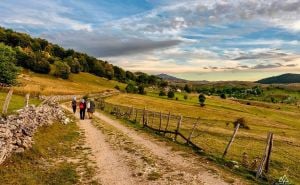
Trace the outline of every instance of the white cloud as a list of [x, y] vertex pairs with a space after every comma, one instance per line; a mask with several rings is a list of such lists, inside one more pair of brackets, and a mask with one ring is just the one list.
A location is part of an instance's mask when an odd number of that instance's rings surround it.
[[35, 29], [48, 30], [78, 30], [93, 31], [91, 24], [82, 22], [65, 16], [73, 11], [72, 9], [59, 3], [59, 1], [38, 1], [30, 0], [25, 2], [25, 1], [21, 2], [7, 1], [1, 2], [0, 7], [0, 24], [10, 27], [13, 26], [17, 27], [21, 27], [28, 26]]

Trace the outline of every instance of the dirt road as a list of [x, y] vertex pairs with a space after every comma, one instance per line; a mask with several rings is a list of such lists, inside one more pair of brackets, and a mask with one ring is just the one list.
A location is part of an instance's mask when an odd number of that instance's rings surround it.
[[[211, 167], [211, 165], [200, 160], [194, 155], [183, 152], [174, 151], [171, 147], [147, 134], [139, 132], [122, 124], [119, 120], [115, 120], [100, 112], [94, 114], [95, 119], [91, 120], [81, 120], [77, 123], [85, 133], [86, 141], [87, 146], [91, 148], [93, 158], [97, 165], [98, 169], [97, 178], [101, 180], [100, 184], [108, 185], [123, 184], [121, 185], [134, 184], [208, 184], [217, 185], [228, 184], [244, 184], [239, 180], [234, 180], [234, 178], [226, 178], [226, 182], [220, 175], [225, 176], [221, 171]], [[67, 110], [71, 110], [65, 106]]]

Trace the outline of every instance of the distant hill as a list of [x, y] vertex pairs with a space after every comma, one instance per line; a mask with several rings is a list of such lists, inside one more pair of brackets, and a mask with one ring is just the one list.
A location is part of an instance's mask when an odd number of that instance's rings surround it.
[[160, 75], [155, 75], [158, 77], [163, 79], [164, 80], [176, 82], [185, 82], [188, 80], [178, 78], [167, 74], [158, 74]]
[[292, 83], [300, 83], [300, 74], [296, 74], [288, 73], [287, 74], [283, 74], [278, 76], [275, 76], [263, 79], [257, 81], [257, 83], [266, 84], [275, 84]]

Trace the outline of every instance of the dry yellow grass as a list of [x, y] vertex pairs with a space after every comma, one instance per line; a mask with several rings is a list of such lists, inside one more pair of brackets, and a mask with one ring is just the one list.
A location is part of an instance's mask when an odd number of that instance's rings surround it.
[[[257, 156], [261, 157], [265, 146], [266, 135], [269, 131], [274, 133], [274, 146], [272, 155], [271, 170], [271, 175], [276, 178], [286, 175], [295, 182], [300, 182], [300, 110], [297, 106], [293, 106], [281, 104], [255, 103], [255, 105], [248, 105], [227, 99], [223, 100], [218, 97], [207, 97], [206, 103], [206, 107], [200, 107], [197, 102], [197, 95], [190, 95], [190, 99], [186, 101], [179, 101], [139, 95], [129, 94], [120, 94], [120, 95], [108, 98], [107, 101], [116, 104], [127, 105], [142, 108], [146, 107], [148, 110], [161, 111], [165, 113], [169, 111], [174, 114], [201, 118], [199, 129], [194, 135], [200, 135], [192, 140], [200, 145], [209, 153], [219, 157], [221, 156], [228, 142], [233, 131], [233, 126], [231, 123], [237, 118], [244, 117], [251, 130], [240, 129], [232, 147], [229, 151], [227, 158], [234, 160], [241, 161], [243, 152], [247, 152], [250, 162]], [[189, 133], [193, 123], [186, 120], [182, 125], [181, 131], [186, 137]], [[173, 121], [171, 128], [175, 130], [176, 121]], [[156, 124], [160, 123], [157, 119]], [[228, 127], [226, 123], [230, 123]]]
[[45, 95], [62, 94], [62, 95], [67, 94], [83, 94], [100, 92], [109, 89], [113, 89], [117, 84], [123, 89], [125, 85], [121, 83], [112, 80], [108, 80], [104, 78], [98, 77], [89, 73], [71, 74], [69, 79], [65, 80], [49, 75], [38, 74], [31, 72], [24, 72], [19, 76], [18, 80], [21, 85], [14, 88], [16, 93], [22, 93], [41, 94]]

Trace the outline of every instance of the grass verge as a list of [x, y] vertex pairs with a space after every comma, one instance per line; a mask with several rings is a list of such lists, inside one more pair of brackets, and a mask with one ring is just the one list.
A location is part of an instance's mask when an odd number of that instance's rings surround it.
[[48, 184], [57, 185], [62, 184], [69, 185], [85, 182], [89, 184], [97, 184], [97, 182], [93, 180], [94, 170], [87, 158], [87, 150], [82, 145], [82, 135], [75, 122], [66, 125], [56, 122], [52, 125], [39, 128], [33, 138], [34, 142], [33, 147], [23, 153], [14, 154], [3, 163], [0, 168], [0, 184], [12, 184], [16, 185], [23, 184], [28, 184], [32, 185], [37, 184]]

